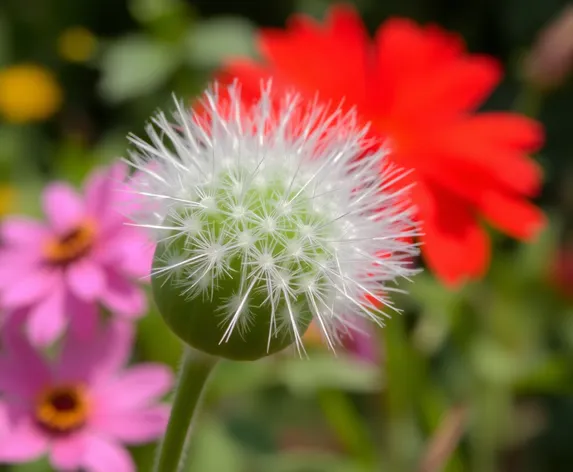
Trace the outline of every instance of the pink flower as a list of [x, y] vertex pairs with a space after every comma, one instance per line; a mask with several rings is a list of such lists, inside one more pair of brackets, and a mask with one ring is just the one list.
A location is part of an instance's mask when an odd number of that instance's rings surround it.
[[[346, 352], [358, 360], [370, 363], [379, 363], [381, 356], [381, 350], [379, 346], [375, 330], [363, 319], [358, 319], [353, 324], [353, 328], [348, 327], [345, 331], [337, 333]], [[304, 336], [304, 341], [312, 345], [321, 345], [327, 349], [327, 344], [324, 339], [320, 329], [317, 323], [313, 321], [307, 330]]]
[[371, 363], [377, 363], [380, 359], [380, 351], [377, 340], [377, 332], [361, 318], [356, 328], [349, 332], [341, 335], [341, 339], [342, 343], [349, 353], [350, 353], [360, 360]]
[[0, 229], [0, 307], [11, 312], [25, 312], [27, 332], [32, 342], [38, 345], [48, 345], [63, 333], [69, 317], [74, 332], [88, 336], [93, 332], [97, 319], [97, 301], [113, 312], [130, 317], [141, 315], [146, 307], [145, 293], [134, 281], [149, 274], [153, 247], [140, 229], [126, 225], [127, 218], [118, 211], [118, 207], [126, 201], [126, 194], [118, 189], [126, 175], [126, 167], [120, 163], [107, 168], [95, 171], [87, 180], [83, 197], [66, 183], [50, 183], [43, 192], [43, 206], [47, 219], [46, 223], [23, 217], [12, 217], [5, 220]]
[[21, 333], [8, 330], [4, 335], [5, 351], [0, 359], [0, 463], [20, 463], [34, 460], [47, 453], [54, 469], [59, 471], [82, 470], [89, 472], [129, 472], [136, 470], [131, 457], [123, 445], [139, 444], [156, 440], [163, 434], [169, 414], [168, 405], [158, 404], [158, 399], [168, 391], [172, 384], [172, 374], [166, 366], [155, 364], [141, 364], [124, 369], [131, 349], [133, 332], [130, 323], [117, 320], [108, 324], [87, 341], [71, 335], [66, 336], [59, 358], [49, 365]]

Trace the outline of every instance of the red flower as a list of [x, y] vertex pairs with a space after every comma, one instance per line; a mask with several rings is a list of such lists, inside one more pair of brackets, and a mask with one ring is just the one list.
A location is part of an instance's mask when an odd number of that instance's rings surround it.
[[544, 224], [543, 214], [527, 200], [538, 193], [541, 179], [540, 167], [526, 155], [539, 148], [543, 140], [542, 128], [536, 122], [517, 114], [502, 112], [473, 113], [501, 79], [501, 67], [490, 57], [467, 53], [460, 38], [435, 26], [421, 27], [406, 19], [389, 19], [378, 30], [372, 43], [357, 13], [349, 6], [338, 6], [331, 9], [323, 26], [304, 16], [293, 16], [286, 30], [262, 30], [258, 38], [259, 48], [265, 60], [262, 64], [247, 60], [237, 60], [229, 63], [219, 78], [227, 82], [237, 77], [241, 83], [243, 96], [248, 100], [259, 95], [261, 81], [272, 77], [274, 92], [296, 89], [305, 96], [338, 102], [344, 99], [344, 106], [355, 106], [364, 124], [371, 122], [371, 134], [381, 142], [387, 137], [392, 147], [391, 159], [402, 167], [413, 170], [407, 178], [417, 182], [411, 194], [423, 223], [423, 253], [428, 265], [446, 283], [453, 285], [484, 273], [489, 261], [489, 240], [480, 223], [482, 218], [513, 238], [526, 239], [534, 237]]

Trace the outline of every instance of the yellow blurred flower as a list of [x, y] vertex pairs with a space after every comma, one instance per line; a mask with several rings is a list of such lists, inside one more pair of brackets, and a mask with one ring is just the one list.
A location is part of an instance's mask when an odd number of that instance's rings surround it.
[[15, 198], [15, 191], [13, 187], [7, 184], [0, 184], [0, 218], [7, 214], [13, 209]]
[[0, 113], [6, 121], [17, 123], [24, 123], [48, 119], [59, 110], [62, 102], [62, 91], [55, 77], [50, 71], [39, 65], [33, 64], [18, 64], [0, 70]]
[[77, 26], [66, 29], [60, 36], [58, 40], [58, 54], [64, 59], [71, 62], [85, 62], [93, 56], [97, 43], [96, 37], [87, 29], [83, 27]]

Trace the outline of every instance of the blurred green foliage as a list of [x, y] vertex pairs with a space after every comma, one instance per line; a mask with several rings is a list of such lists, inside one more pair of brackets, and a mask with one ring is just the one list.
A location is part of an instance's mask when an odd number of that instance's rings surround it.
[[[570, 472], [573, 468], [573, 270], [569, 255], [573, 207], [570, 196], [573, 149], [573, 85], [569, 83], [539, 99], [538, 115], [547, 128], [547, 144], [538, 158], [546, 170], [546, 186], [541, 202], [550, 214], [550, 227], [535, 244], [519, 246], [495, 234], [491, 271], [483, 281], [471, 283], [459, 291], [448, 291], [427, 272], [406, 287], [410, 294], [395, 301], [406, 310], [379, 333], [386, 359], [379, 365], [369, 365], [341, 352], [336, 359], [317, 346], [308, 361], [283, 355], [253, 364], [225, 363], [220, 366], [207, 397], [207, 407], [197, 427], [188, 472], [297, 472], [426, 471], [418, 467], [445, 416], [460, 404], [468, 411], [446, 463], [446, 471]], [[0, 122], [0, 183], [17, 191], [13, 211], [39, 215], [39, 192], [48, 179], [65, 179], [78, 185], [91, 169], [126, 154], [128, 132], [140, 133], [155, 108], [169, 108], [172, 93], [192, 99], [205, 85], [213, 69], [231, 55], [256, 56], [254, 34], [258, 26], [283, 25], [287, 16], [298, 10], [321, 18], [330, 0], [254, 0], [241, 2], [166, 0], [42, 0], [2, 0], [0, 7], [0, 67], [23, 62], [38, 62], [54, 72], [66, 96], [62, 109], [47, 123], [20, 125]], [[486, 106], [498, 110], [515, 106], [526, 89], [520, 67], [523, 53], [530, 48], [539, 30], [568, 3], [564, 0], [358, 0], [354, 1], [372, 32], [388, 15], [406, 15], [423, 22], [432, 21], [463, 34], [471, 50], [493, 54], [504, 62], [508, 76]], [[153, 310], [139, 324], [136, 358], [166, 362], [176, 368], [181, 348]], [[82, 27], [94, 36], [94, 47], [83, 61], [69, 61], [61, 52], [62, 35], [72, 27]], [[133, 449], [140, 471], [148, 471], [156, 445]], [[43, 461], [11, 468], [16, 472], [45, 472], [50, 467]]]

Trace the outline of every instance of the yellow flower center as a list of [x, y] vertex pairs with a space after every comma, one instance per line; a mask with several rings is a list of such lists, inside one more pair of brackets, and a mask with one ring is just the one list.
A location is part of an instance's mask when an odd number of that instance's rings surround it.
[[60, 434], [70, 433], [80, 428], [85, 424], [89, 410], [88, 399], [84, 387], [80, 385], [62, 385], [62, 386], [46, 388], [38, 397], [35, 412], [36, 421], [43, 427], [53, 433]]
[[60, 265], [64, 265], [74, 261], [82, 257], [87, 254], [93, 245], [95, 233], [95, 227], [91, 222], [87, 221], [86, 222], [62, 236], [51, 240], [46, 244], [44, 252], [45, 256], [50, 263]]
[[60, 108], [62, 100], [62, 91], [53, 74], [48, 70], [38, 65], [32, 64], [23, 64], [13, 66], [0, 70], [0, 113], [7, 121], [15, 123], [24, 123], [48, 119]]

